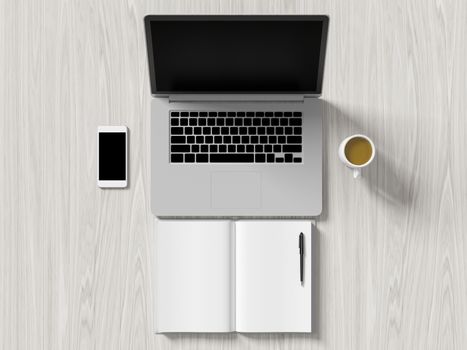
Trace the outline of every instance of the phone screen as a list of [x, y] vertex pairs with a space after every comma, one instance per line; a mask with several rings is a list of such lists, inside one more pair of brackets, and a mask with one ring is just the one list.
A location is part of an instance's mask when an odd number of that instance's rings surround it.
[[126, 180], [126, 133], [120, 132], [99, 132], [99, 180], [118, 181]]

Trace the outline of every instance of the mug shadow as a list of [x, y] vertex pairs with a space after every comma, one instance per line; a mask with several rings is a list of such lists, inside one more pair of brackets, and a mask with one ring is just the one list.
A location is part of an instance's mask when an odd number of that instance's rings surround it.
[[[328, 101], [323, 101], [324, 106], [323, 112], [323, 209], [319, 219], [321, 222], [327, 220], [329, 207], [329, 184], [330, 172], [329, 160], [338, 156], [337, 150], [339, 145], [342, 140], [351, 135], [361, 133], [369, 136], [375, 144], [376, 152], [375, 158], [372, 163], [367, 168], [363, 169], [363, 178], [361, 179], [376, 196], [382, 199], [390, 205], [401, 208], [406, 207], [412, 204], [414, 198], [413, 187], [410, 183], [410, 177], [397, 163], [395, 158], [389, 155], [386, 151], [384, 135], [384, 130], [378, 129], [375, 123], [368, 123], [364, 126], [360, 120], [362, 115], [368, 114], [368, 111], [357, 111], [359, 110], [346, 111], [342, 108]], [[371, 113], [372, 118], [378, 118], [377, 113]]]

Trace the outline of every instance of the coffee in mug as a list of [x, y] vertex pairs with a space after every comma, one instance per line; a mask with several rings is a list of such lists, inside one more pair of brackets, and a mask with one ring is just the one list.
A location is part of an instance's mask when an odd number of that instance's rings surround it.
[[339, 147], [339, 157], [344, 164], [353, 170], [354, 179], [361, 176], [361, 169], [371, 163], [375, 155], [375, 148], [373, 143], [370, 138], [364, 135], [357, 134], [349, 137], [342, 141]]

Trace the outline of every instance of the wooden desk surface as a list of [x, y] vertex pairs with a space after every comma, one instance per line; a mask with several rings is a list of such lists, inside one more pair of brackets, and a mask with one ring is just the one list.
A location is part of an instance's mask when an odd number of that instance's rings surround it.
[[[456, 0], [254, 1], [164, 1], [26, 0], [2, 2], [0, 15], [0, 347], [4, 349], [364, 349], [467, 349], [467, 1]], [[152, 267], [153, 222], [150, 210], [149, 123], [150, 97], [142, 16], [152, 13], [273, 14], [329, 14], [331, 20], [322, 99], [328, 102], [325, 114], [324, 214], [318, 219], [318, 250], [316, 271], [316, 332], [312, 335], [154, 335]], [[102, 190], [96, 187], [96, 126], [103, 124], [125, 124], [131, 129], [130, 186], [128, 190]], [[360, 180], [355, 181], [337, 158], [337, 145], [347, 134], [363, 131], [374, 139], [378, 151], [376, 161]]]

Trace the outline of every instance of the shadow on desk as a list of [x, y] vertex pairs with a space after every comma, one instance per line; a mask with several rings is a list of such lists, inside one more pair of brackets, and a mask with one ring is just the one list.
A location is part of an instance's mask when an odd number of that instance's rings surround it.
[[[337, 157], [338, 146], [343, 139], [353, 134], [361, 133], [367, 135], [374, 141], [376, 149], [375, 161], [363, 170], [363, 178], [355, 181], [363, 181], [375, 195], [397, 209], [403, 209], [412, 204], [414, 196], [413, 187], [410, 183], [411, 177], [404, 159], [395, 159], [395, 147], [399, 137], [403, 137], [400, 133], [391, 138], [387, 136], [395, 133], [399, 130], [391, 130], [389, 126], [384, 129], [378, 126], [384, 118], [376, 112], [354, 108], [344, 108], [327, 101], [323, 100], [323, 193], [323, 209], [318, 221], [327, 221], [329, 206], [329, 186], [332, 181], [340, 180], [339, 173], [347, 170]], [[352, 175], [349, 170], [349, 180]], [[391, 116], [385, 116], [386, 120]]]

